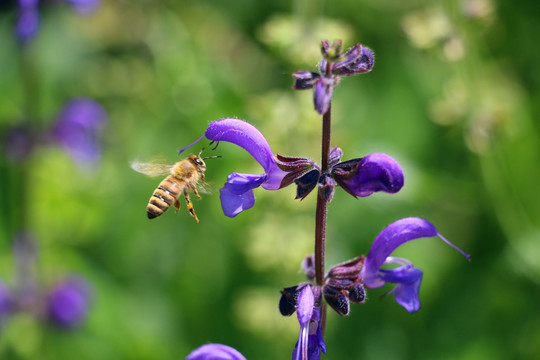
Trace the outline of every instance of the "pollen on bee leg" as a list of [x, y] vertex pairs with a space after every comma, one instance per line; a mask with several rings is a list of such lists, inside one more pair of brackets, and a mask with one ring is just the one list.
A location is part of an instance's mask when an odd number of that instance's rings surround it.
[[180, 209], [180, 205], [181, 207], [179, 199], [176, 199], [174, 203], [175, 204], [173, 204], [176, 209], [175, 213], [179, 213], [178, 212]]

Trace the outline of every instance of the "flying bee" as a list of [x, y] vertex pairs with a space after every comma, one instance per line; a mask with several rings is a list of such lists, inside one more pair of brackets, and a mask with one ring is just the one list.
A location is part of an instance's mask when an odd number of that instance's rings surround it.
[[157, 176], [168, 175], [159, 185], [152, 195], [147, 206], [147, 215], [150, 220], [164, 213], [167, 209], [173, 205], [178, 213], [180, 207], [179, 195], [183, 193], [188, 210], [198, 223], [199, 221], [194, 209], [188, 193], [189, 189], [201, 200], [197, 187], [204, 183], [206, 167], [204, 160], [211, 158], [217, 158], [220, 156], [215, 156], [200, 158], [202, 151], [197, 155], [192, 154], [173, 165], [168, 165], [150, 162], [151, 163], [131, 162], [131, 168], [136, 171], [149, 176]]

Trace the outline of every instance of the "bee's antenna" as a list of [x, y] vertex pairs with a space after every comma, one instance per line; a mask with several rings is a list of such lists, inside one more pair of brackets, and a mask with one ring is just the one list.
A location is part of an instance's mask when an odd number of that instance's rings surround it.
[[215, 156], [211, 156], [202, 158], [203, 160], [217, 158], [221, 158], [221, 156], [217, 155]]
[[203, 147], [200, 151], [198, 155], [199, 158], [200, 156], [204, 150], [206, 148]]

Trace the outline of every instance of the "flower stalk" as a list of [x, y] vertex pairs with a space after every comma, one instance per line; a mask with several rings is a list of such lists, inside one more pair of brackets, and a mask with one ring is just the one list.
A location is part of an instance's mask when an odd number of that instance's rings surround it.
[[[325, 247], [326, 233], [327, 211], [327, 202], [321, 193], [318, 193], [317, 199], [315, 219], [315, 262], [316, 284], [322, 286], [324, 281], [325, 265]], [[328, 110], [323, 114], [321, 154], [321, 169], [324, 174], [328, 169], [329, 158], [331, 139], [331, 106], [329, 105]], [[321, 307], [321, 329], [323, 336], [325, 330], [326, 310], [326, 306]]]

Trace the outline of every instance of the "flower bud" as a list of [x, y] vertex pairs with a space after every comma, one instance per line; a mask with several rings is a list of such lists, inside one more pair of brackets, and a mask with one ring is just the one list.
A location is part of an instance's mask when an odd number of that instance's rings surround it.
[[298, 295], [302, 289], [307, 285], [305, 284], [301, 284], [292, 287], [284, 288], [281, 292], [282, 295], [280, 299], [279, 306], [280, 313], [284, 316], [289, 316], [293, 314], [296, 310], [297, 301]]
[[346, 296], [343, 291], [337, 289], [331, 286], [325, 285], [323, 288], [323, 293], [325, 300], [339, 315], [344, 316], [349, 316], [350, 307], [349, 302]]
[[335, 191], [336, 182], [335, 181], [330, 174], [326, 173], [325, 173], [320, 176], [318, 183], [319, 191], [319, 193], [322, 198], [326, 200], [326, 202], [331, 202]]
[[297, 185], [297, 194], [295, 199], [303, 199], [314, 189], [318, 182], [320, 175], [320, 170], [316, 169], [312, 169], [299, 178], [295, 179], [294, 181]]
[[304, 272], [309, 281], [315, 282], [316, 277], [315, 262], [314, 255], [310, 255], [305, 257], [301, 265]]
[[356, 303], [360, 304], [365, 302], [366, 295], [364, 286], [360, 283], [356, 283], [354, 287], [353, 288], [349, 290], [348, 298], [352, 301]]
[[314, 72], [308, 71], [295, 71], [292, 75], [295, 80], [295, 82], [292, 88], [296, 90], [300, 90], [311, 89], [314, 85], [320, 76], [320, 74]]

